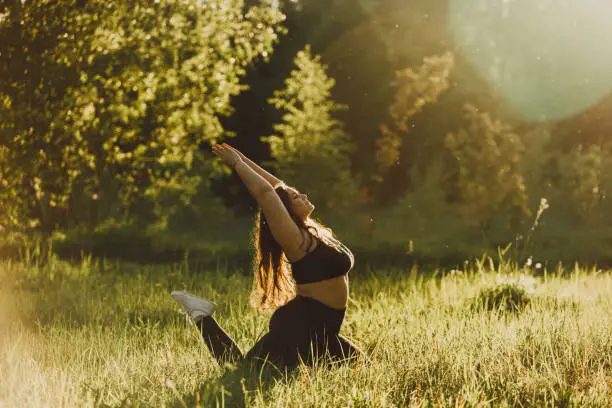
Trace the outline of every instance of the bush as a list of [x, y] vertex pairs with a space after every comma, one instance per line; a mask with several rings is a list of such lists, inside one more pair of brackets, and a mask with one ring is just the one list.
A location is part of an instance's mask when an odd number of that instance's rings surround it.
[[531, 303], [531, 298], [524, 287], [517, 283], [503, 283], [495, 286], [482, 289], [477, 296], [469, 301], [469, 309], [472, 311], [486, 310], [487, 311], [499, 310], [501, 312], [508, 312], [517, 313], [522, 311]]

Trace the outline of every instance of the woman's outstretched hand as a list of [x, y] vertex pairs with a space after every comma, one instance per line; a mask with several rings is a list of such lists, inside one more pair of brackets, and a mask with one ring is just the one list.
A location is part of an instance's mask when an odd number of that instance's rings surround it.
[[242, 160], [240, 154], [224, 143], [222, 144], [217, 144], [212, 147], [212, 151], [216, 156], [220, 157], [224, 164], [232, 168], [233, 168]]
[[246, 156], [237, 149], [230, 145], [226, 143], [223, 143], [224, 146], [230, 149], [238, 154], [243, 161], [246, 157]]

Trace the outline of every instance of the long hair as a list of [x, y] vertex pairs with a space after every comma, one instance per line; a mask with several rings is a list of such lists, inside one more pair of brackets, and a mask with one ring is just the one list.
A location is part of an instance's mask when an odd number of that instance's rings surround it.
[[[251, 302], [253, 306], [261, 310], [273, 310], [285, 304], [295, 296], [296, 288], [295, 283], [291, 275], [291, 268], [282, 248], [275, 240], [263, 214], [260, 208], [257, 215], [252, 237], [254, 244], [253, 268], [255, 273], [254, 287], [251, 296]], [[333, 231], [319, 222], [309, 217], [304, 221], [292, 213], [289, 194], [286, 190], [287, 186], [281, 183], [275, 190], [293, 220], [300, 229], [305, 229], [312, 232], [322, 241], [331, 246], [339, 248], [341, 244], [333, 235]]]

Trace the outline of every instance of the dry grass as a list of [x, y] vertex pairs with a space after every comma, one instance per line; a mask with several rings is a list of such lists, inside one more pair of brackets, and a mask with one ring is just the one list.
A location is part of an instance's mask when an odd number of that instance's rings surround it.
[[[22, 263], [2, 263], [0, 279], [0, 407], [149, 406], [359, 407], [448, 406], [611, 406], [612, 366], [612, 275], [607, 272], [576, 270], [567, 274], [520, 280], [521, 271], [504, 265], [497, 270], [489, 270], [482, 264], [469, 271], [426, 277], [413, 271], [353, 271], [352, 298], [343, 332], [371, 353], [374, 363], [333, 368], [301, 368], [285, 378], [267, 373], [249, 373], [240, 367], [219, 367], [208, 354], [194, 330], [189, 327], [168, 294], [171, 289], [184, 289], [209, 297], [220, 305], [218, 318], [245, 351], [265, 329], [269, 318], [248, 308], [249, 278], [223, 271], [194, 271], [181, 264], [170, 267], [146, 267], [85, 260], [82, 265], [71, 266], [53, 259], [45, 267]], [[529, 304], [517, 313], [470, 307], [471, 302], [498, 285], [523, 285], [528, 282]]]

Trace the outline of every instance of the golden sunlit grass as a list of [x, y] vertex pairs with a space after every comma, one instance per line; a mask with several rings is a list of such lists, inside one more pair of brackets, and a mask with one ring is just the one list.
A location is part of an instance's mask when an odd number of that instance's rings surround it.
[[[193, 271], [185, 265], [146, 267], [85, 260], [81, 265], [71, 266], [54, 259], [44, 266], [2, 262], [0, 312], [0, 407], [66, 406], [245, 406], [370, 407], [437, 406], [606, 406], [611, 404], [612, 368], [612, 274], [577, 269], [563, 277], [556, 275], [531, 279], [505, 264], [492, 271], [482, 262], [471, 270], [426, 278], [413, 271], [387, 270], [376, 276], [359, 268], [352, 272], [352, 299], [343, 331], [372, 355], [373, 362], [333, 368], [303, 368], [287, 377], [273, 377], [266, 373], [249, 374], [241, 367], [219, 367], [207, 352], [194, 329], [189, 327], [168, 294], [171, 289], [185, 289], [210, 298], [219, 305], [218, 319], [245, 351], [265, 329], [269, 318], [248, 308], [249, 278], [236, 275], [228, 277], [226, 271]], [[489, 293], [509, 291], [526, 299], [519, 312], [503, 312], [503, 307], [472, 307]], [[491, 290], [504, 284], [504, 291]]]

